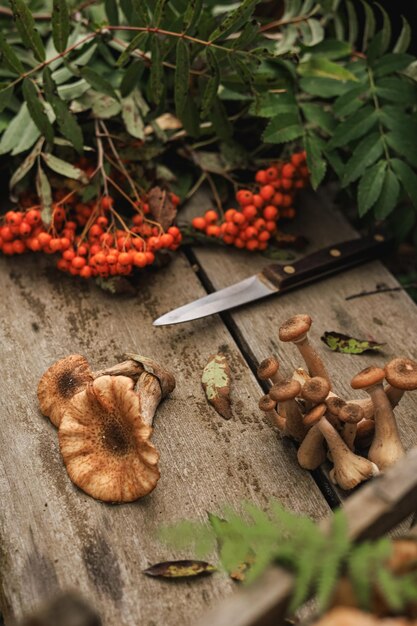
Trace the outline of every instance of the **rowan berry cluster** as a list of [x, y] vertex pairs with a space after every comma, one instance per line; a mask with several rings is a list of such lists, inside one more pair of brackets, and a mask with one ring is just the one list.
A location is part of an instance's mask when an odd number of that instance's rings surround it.
[[[155, 259], [155, 252], [162, 249], [175, 250], [180, 246], [182, 236], [178, 227], [170, 226], [165, 233], [160, 224], [149, 217], [150, 210], [145, 198], [132, 202], [133, 214], [129, 219], [129, 223], [115, 210], [113, 197], [106, 195], [97, 200], [83, 203], [77, 193], [59, 190], [54, 193], [51, 224], [47, 227], [41, 220], [41, 206], [34, 204], [37, 198], [27, 194], [20, 199], [19, 210], [8, 211], [0, 222], [0, 250], [7, 255], [21, 254], [27, 251], [59, 254], [57, 265], [58, 269], [87, 279], [96, 276], [104, 277], [130, 274], [134, 267], [142, 268], [153, 263]], [[170, 200], [176, 206], [180, 199], [174, 194], [170, 194]]]
[[277, 230], [277, 223], [280, 218], [292, 218], [296, 215], [293, 204], [296, 191], [308, 185], [309, 173], [306, 163], [306, 156], [304, 151], [295, 153], [291, 157], [290, 162], [280, 163], [258, 171], [255, 177], [256, 183], [252, 191], [248, 189], [240, 189], [235, 196], [240, 209], [231, 208], [226, 211], [222, 219], [215, 210], [209, 210], [201, 217], [197, 217], [192, 220], [192, 225], [197, 231], [204, 232], [207, 236], [221, 239], [224, 243], [252, 251], [257, 250], [265, 250], [271, 237]]

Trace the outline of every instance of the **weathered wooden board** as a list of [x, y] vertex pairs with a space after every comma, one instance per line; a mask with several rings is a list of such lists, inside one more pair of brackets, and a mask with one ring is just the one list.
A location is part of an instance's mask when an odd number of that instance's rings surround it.
[[[303, 364], [296, 348], [278, 340], [278, 328], [285, 319], [297, 313], [308, 313], [313, 320], [311, 339], [320, 350], [334, 383], [334, 390], [345, 398], [354, 397], [354, 393], [350, 387], [350, 380], [357, 372], [371, 364], [381, 365], [398, 354], [417, 359], [417, 308], [405, 292], [391, 292], [345, 301], [346, 296], [371, 289], [382, 283], [392, 287], [398, 286], [397, 281], [380, 262], [372, 262], [279, 297], [271, 297], [233, 311], [224, 318], [231, 325], [246, 356], [255, 363], [272, 354], [277, 355], [282, 364], [282, 371], [289, 372]], [[312, 241], [305, 253], [357, 236], [355, 232], [340, 213], [331, 206], [327, 197], [306, 193], [300, 201], [299, 216], [293, 227]], [[249, 276], [270, 262], [262, 256], [244, 252], [205, 247], [194, 249], [195, 256], [203, 274], [214, 289], [219, 289]], [[337, 331], [359, 338], [373, 339], [386, 343], [383, 354], [345, 355], [332, 352], [319, 340], [324, 331]], [[408, 449], [417, 443], [417, 393], [406, 394], [396, 412], [403, 442]], [[198, 208], [200, 215], [204, 208], [200, 202]]]
[[[297, 468], [293, 445], [280, 440], [269, 425], [260, 418], [257, 403], [261, 390], [220, 318], [213, 318], [178, 327], [153, 328], [150, 321], [168, 310], [205, 293], [186, 259], [179, 255], [171, 266], [144, 278], [139, 295], [132, 299], [114, 298], [89, 285], [56, 272], [36, 257], [0, 258], [0, 499], [0, 540], [1, 608], [8, 626], [62, 589], [78, 589], [102, 615], [104, 626], [153, 626], [191, 623], [219, 598], [231, 592], [235, 585], [221, 575], [177, 584], [147, 578], [140, 571], [157, 561], [188, 556], [165, 548], [154, 536], [159, 526], [185, 518], [204, 519], [207, 511], [220, 511], [223, 504], [236, 504], [245, 498], [264, 505], [271, 496], [293, 509], [321, 518], [329, 509], [309, 475]], [[177, 389], [160, 409], [155, 426], [154, 442], [161, 453], [162, 478], [152, 495], [131, 505], [113, 506], [98, 503], [72, 486], [60, 458], [56, 429], [37, 411], [36, 384], [43, 371], [55, 360], [70, 353], [84, 353], [96, 369], [116, 362], [126, 350], [154, 356], [169, 366], [177, 376]], [[230, 356], [234, 382], [233, 392], [234, 417], [226, 423], [204, 400], [200, 376], [209, 355], [221, 349]]]

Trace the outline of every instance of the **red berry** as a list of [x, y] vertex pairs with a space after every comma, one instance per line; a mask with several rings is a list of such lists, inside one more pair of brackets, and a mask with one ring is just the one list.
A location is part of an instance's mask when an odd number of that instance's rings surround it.
[[239, 190], [236, 194], [236, 199], [238, 203], [242, 206], [246, 206], [252, 204], [253, 200], [253, 196], [252, 192], [246, 189], [241, 189], [243, 190]]
[[171, 247], [174, 242], [174, 236], [173, 238], [172, 234], [166, 233], [162, 235], [160, 239], [160, 243], [161, 247], [165, 247], [167, 248]]
[[256, 182], [263, 184], [267, 183], [268, 180], [266, 175], [266, 171], [264, 170], [260, 170], [256, 173], [255, 178]]
[[218, 237], [221, 233], [220, 227], [216, 225], [212, 224], [211, 224], [206, 227], [206, 234], [209, 236]]
[[259, 209], [264, 205], [264, 200], [260, 194], [254, 194], [253, 197], [253, 203], [256, 208]]
[[237, 213], [236, 209], [232, 208], [230, 209], [229, 209], [225, 212], [224, 217], [225, 221], [229, 222], [233, 221], [235, 214]]
[[276, 207], [272, 205], [267, 205], [263, 211], [263, 215], [266, 220], [274, 220], [276, 219], [278, 215], [278, 211]]
[[246, 242], [246, 249], [253, 251], [258, 249], [259, 245], [258, 241], [256, 239], [252, 239], [252, 240]]
[[276, 191], [272, 185], [265, 185], [260, 188], [260, 193], [261, 197], [265, 200], [270, 200]]
[[138, 267], [142, 268], [146, 266], [147, 262], [146, 253], [140, 252], [136, 252], [133, 256], [133, 264]]
[[238, 225], [241, 226], [246, 222], [246, 220], [245, 216], [241, 213], [236, 211], [233, 217], [233, 222]]
[[15, 240], [12, 244], [14, 253], [18, 254], [22, 254], [26, 249], [25, 243], [23, 241], [19, 240]]
[[276, 167], [272, 166], [266, 170], [266, 179], [270, 182], [275, 181], [278, 177], [278, 170]]
[[251, 205], [247, 205], [243, 207], [242, 213], [245, 217], [249, 221], [256, 217], [258, 213], [257, 209], [252, 203]]
[[192, 220], [192, 226], [197, 230], [204, 230], [206, 226], [206, 222], [204, 218], [202, 217], [197, 217]]
[[204, 216], [206, 224], [209, 224], [217, 222], [218, 216], [217, 212], [213, 210], [209, 210], [208, 212], [207, 210]]
[[108, 210], [113, 207], [114, 200], [111, 196], [103, 196], [100, 203], [103, 210]]
[[283, 165], [282, 170], [282, 177], [285, 178], [292, 178], [295, 176], [296, 170], [293, 164], [291, 163], [287, 163]]
[[90, 278], [91, 277], [93, 272], [91, 267], [86, 265], [86, 266], [83, 267], [80, 272], [80, 276], [86, 279]]
[[72, 267], [76, 269], [82, 269], [86, 264], [86, 260], [84, 257], [80, 256], [76, 256], [72, 259], [71, 263]]

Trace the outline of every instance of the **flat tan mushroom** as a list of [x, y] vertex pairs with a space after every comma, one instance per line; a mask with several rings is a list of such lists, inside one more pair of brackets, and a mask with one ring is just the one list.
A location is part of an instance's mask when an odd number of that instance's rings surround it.
[[83, 390], [89, 382], [93, 381], [93, 376], [86, 358], [81, 355], [71, 355], [57, 361], [44, 373], [39, 382], [37, 392], [38, 399], [41, 411], [45, 416], [49, 417], [52, 423], [58, 428], [62, 415], [75, 394]]
[[140, 415], [140, 404], [138, 396], [133, 390], [134, 383], [131, 378], [120, 376], [102, 376], [87, 385], [86, 389], [75, 395], [63, 414], [59, 430], [59, 443], [64, 462], [71, 480], [81, 489], [96, 499], [109, 502], [130, 502], [148, 494], [155, 488], [160, 475], [158, 467], [159, 453], [149, 440], [153, 429], [143, 422]]

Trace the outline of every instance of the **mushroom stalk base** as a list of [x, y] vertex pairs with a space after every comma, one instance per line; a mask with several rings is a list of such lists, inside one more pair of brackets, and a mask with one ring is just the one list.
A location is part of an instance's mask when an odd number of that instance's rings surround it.
[[152, 426], [155, 413], [162, 398], [162, 393], [160, 384], [157, 378], [153, 375], [147, 372], [143, 372], [140, 376], [137, 384], [136, 391], [139, 398], [141, 419], [148, 425]]

